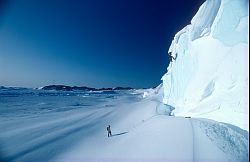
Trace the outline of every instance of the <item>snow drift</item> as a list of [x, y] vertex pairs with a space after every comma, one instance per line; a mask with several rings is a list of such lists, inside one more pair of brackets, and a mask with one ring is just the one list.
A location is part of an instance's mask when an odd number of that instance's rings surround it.
[[248, 129], [248, 90], [248, 73], [247, 69], [248, 63], [248, 32], [249, 28], [248, 23], [248, 10], [249, 0], [206, 0], [198, 11], [189, 24], [176, 34], [169, 49], [169, 53], [173, 58], [169, 65], [167, 73], [162, 78], [163, 82], [164, 94], [163, 102], [168, 105], [175, 107], [174, 114], [177, 116], [186, 116], [203, 117], [212, 119], [218, 121], [232, 124], [244, 129]]

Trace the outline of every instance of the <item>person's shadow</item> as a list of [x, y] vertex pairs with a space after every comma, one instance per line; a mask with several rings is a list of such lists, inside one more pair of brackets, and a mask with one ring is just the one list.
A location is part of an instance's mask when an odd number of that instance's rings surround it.
[[110, 137], [123, 135], [129, 132], [121, 132], [123, 133], [112, 134], [112, 136]]

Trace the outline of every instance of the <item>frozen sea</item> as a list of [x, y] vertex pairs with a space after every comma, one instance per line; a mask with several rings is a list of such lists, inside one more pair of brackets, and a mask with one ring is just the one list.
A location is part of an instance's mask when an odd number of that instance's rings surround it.
[[[60, 91], [19, 88], [2, 88], [0, 90], [0, 152], [1, 156], [0, 161], [49, 161], [58, 155], [64, 153], [82, 139], [91, 136], [91, 132], [94, 132], [105, 124], [108, 124], [110, 116], [113, 112], [113, 110], [119, 108], [119, 104], [126, 102], [136, 102], [141, 100], [142, 94], [136, 90], [106, 91]], [[103, 127], [104, 132], [106, 127]]]

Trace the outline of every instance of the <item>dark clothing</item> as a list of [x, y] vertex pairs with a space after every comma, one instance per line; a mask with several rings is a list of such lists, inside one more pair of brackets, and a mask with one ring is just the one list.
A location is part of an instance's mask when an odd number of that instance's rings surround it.
[[169, 55], [169, 61], [172, 62], [174, 61], [172, 60], [174, 60], [172, 55], [170, 53]]
[[112, 136], [111, 129], [109, 125], [107, 128], [108, 133], [108, 137]]
[[112, 136], [112, 134], [110, 130], [108, 133], [108, 137]]
[[176, 60], [177, 56], [177, 52], [176, 54], [176, 55], [175, 59], [171, 54], [169, 54], [169, 58], [170, 62], [174, 62], [172, 61]]

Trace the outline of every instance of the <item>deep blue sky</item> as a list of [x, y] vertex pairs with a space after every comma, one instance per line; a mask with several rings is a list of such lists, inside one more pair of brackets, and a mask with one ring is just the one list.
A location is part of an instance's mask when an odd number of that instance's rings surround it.
[[60, 84], [84, 86], [99, 87], [129, 86], [139, 88], [157, 86], [160, 82], [161, 77], [166, 71], [169, 62], [167, 52], [175, 33], [191, 22], [190, 21], [197, 11], [203, 0], [90, 0], [0, 0], [0, 85], [7, 86], [15, 86], [38, 87], [50, 84]]

